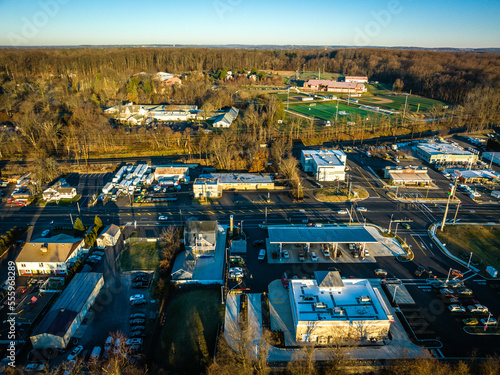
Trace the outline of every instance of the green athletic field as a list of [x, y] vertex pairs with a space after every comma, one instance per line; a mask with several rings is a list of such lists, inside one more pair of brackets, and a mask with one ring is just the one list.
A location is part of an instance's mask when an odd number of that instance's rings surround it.
[[[372, 106], [377, 106], [383, 109], [393, 109], [399, 111], [404, 108], [405, 102], [405, 95], [379, 95], [375, 97], [363, 97], [359, 99], [359, 103]], [[412, 96], [408, 96], [407, 111], [416, 112], [420, 103], [419, 112], [425, 112], [429, 111], [433, 107], [439, 105], [446, 105], [446, 103], [436, 100], [422, 97]], [[376, 100], [376, 98], [387, 99], [393, 101], [389, 103], [381, 103]]]
[[[337, 105], [336, 100], [335, 102], [323, 103], [310, 106], [310, 104], [290, 105], [289, 110], [297, 112], [307, 116], [313, 116], [325, 120], [330, 120], [335, 119]], [[347, 115], [338, 115], [339, 121], [346, 117], [349, 121], [356, 114], [366, 117], [383, 116], [382, 114], [374, 112], [361, 109], [354, 105], [347, 106], [346, 104], [339, 102], [338, 106], [339, 112], [345, 111]]]

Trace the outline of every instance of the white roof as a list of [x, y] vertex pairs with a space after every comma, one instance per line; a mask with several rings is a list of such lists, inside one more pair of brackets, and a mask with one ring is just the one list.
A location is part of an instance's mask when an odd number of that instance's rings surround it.
[[468, 155], [472, 156], [472, 153], [463, 149], [447, 143], [422, 143], [416, 147], [431, 155], [440, 155], [444, 154], [459, 155]]

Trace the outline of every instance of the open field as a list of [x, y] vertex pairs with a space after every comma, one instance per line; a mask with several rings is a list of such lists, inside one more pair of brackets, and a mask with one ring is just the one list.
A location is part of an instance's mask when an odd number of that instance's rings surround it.
[[175, 297], [169, 304], [166, 311], [166, 322], [162, 329], [155, 355], [158, 360], [175, 373], [184, 374], [198, 374], [203, 372], [202, 363], [206, 363], [213, 354], [218, 326], [222, 319], [223, 311], [220, 307], [220, 289], [196, 290], [183, 292]]
[[[379, 95], [371, 97], [363, 97], [359, 99], [359, 103], [368, 105], [377, 106], [383, 109], [392, 109], [400, 111], [404, 107], [405, 103], [405, 95], [392, 95], [388, 94], [386, 95]], [[416, 112], [418, 108], [418, 110], [423, 112], [427, 112], [433, 107], [439, 105], [447, 105], [440, 101], [432, 99], [422, 97], [414, 96], [408, 96], [407, 111]]]
[[447, 225], [443, 232], [437, 230], [436, 234], [442, 243], [446, 244], [446, 248], [454, 255], [467, 261], [471, 250], [473, 253], [473, 260], [482, 261], [477, 267], [481, 270], [481, 274], [488, 277], [492, 277], [485, 272], [486, 266], [493, 266], [495, 269], [500, 270], [500, 226], [483, 225]]
[[121, 271], [140, 270], [154, 270], [158, 267], [159, 261], [159, 251], [157, 242], [131, 242], [126, 244], [120, 256]]
[[[339, 190], [335, 188], [323, 188], [315, 192], [315, 198], [320, 201], [327, 202], [344, 202], [349, 200], [348, 192], [346, 188], [342, 188]], [[364, 199], [368, 198], [369, 196], [368, 192], [363, 188], [356, 188], [352, 190], [351, 198]]]
[[[313, 116], [325, 120], [330, 120], [335, 119], [337, 104], [336, 100], [335, 102], [319, 103], [310, 107], [310, 103], [295, 105], [291, 105], [289, 109], [307, 116]], [[339, 117], [338, 115], [339, 121], [343, 118], [351, 119], [356, 114], [365, 117], [383, 116], [382, 114], [361, 109], [354, 105], [349, 106], [346, 104], [340, 102], [338, 103]], [[346, 112], [348, 115], [342, 115], [341, 112]]]

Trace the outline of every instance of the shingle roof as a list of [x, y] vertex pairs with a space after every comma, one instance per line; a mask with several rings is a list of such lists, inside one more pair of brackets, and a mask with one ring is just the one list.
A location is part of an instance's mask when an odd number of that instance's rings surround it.
[[[39, 238], [26, 243], [16, 259], [16, 262], [65, 262], [74, 250], [79, 246], [83, 239], [75, 238], [64, 234], [60, 234], [50, 238]], [[42, 247], [47, 248], [46, 252], [41, 251]]]

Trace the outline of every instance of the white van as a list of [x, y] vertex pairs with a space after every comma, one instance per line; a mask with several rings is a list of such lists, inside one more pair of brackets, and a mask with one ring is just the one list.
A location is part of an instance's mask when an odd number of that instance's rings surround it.
[[500, 199], [500, 191], [492, 191], [491, 194], [491, 196], [495, 198]]

